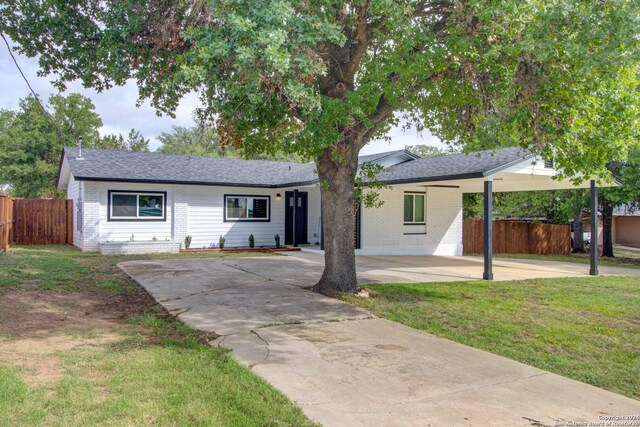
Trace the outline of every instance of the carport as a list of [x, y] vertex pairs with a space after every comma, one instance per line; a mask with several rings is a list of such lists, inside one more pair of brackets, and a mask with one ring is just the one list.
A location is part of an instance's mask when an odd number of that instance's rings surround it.
[[[461, 198], [463, 193], [479, 193], [484, 195], [484, 218], [488, 219], [493, 217], [493, 194], [499, 192], [570, 190], [591, 187], [592, 222], [596, 220], [598, 189], [595, 179], [586, 177], [576, 184], [569, 179], [560, 179], [561, 171], [540, 157], [517, 148], [507, 148], [491, 152], [487, 151], [469, 154], [458, 154], [407, 161], [387, 168], [378, 174], [377, 179], [389, 186], [390, 190], [381, 194], [390, 200], [389, 207], [384, 205], [377, 209], [365, 210], [363, 218], [358, 217], [356, 223], [358, 230], [355, 234], [359, 236], [361, 228], [365, 229], [364, 237], [370, 237], [360, 248], [361, 238], [356, 239], [357, 253], [363, 255], [462, 255], [462, 238], [443, 229], [454, 229], [462, 224], [462, 211]], [[397, 211], [399, 198], [404, 193], [406, 198], [408, 194], [424, 194], [425, 199], [437, 200], [430, 209], [428, 200], [426, 216], [439, 224], [424, 224], [417, 232], [407, 229], [409, 224], [397, 224], [402, 213]], [[486, 280], [493, 280], [493, 260], [492, 221], [484, 221], [484, 268], [481, 277]], [[598, 275], [597, 252], [592, 253], [590, 274]], [[410, 241], [410, 235], [424, 235], [424, 243], [416, 243], [417, 237]], [[381, 211], [375, 215], [367, 212], [376, 210]], [[457, 206], [453, 206], [452, 200], [456, 200]], [[598, 183], [602, 185], [617, 185], [606, 183]], [[442, 218], [449, 222], [444, 224]]]

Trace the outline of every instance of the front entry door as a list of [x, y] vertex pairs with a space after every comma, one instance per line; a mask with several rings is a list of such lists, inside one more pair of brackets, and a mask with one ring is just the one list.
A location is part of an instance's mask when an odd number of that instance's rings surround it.
[[290, 245], [294, 243], [294, 231], [296, 238], [296, 243], [301, 244], [308, 244], [308, 210], [307, 206], [308, 202], [308, 192], [297, 192], [297, 200], [294, 201], [294, 191], [285, 191], [285, 244]]

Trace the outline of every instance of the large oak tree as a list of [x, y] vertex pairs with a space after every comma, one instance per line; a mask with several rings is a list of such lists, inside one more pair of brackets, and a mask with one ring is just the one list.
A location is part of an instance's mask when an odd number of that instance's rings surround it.
[[320, 179], [324, 222], [325, 271], [315, 290], [326, 293], [356, 291], [355, 259], [352, 238], [354, 186], [359, 150], [372, 139], [382, 137], [402, 118], [446, 141], [474, 148], [517, 144], [553, 159], [569, 173], [604, 174], [606, 162], [624, 156], [637, 122], [639, 3], [635, 0], [126, 0], [115, 1], [65, 0], [2, 0], [0, 29], [11, 36], [23, 54], [39, 56], [42, 73], [57, 73], [59, 84], [79, 78], [85, 85], [102, 89], [122, 84], [131, 77], [137, 81], [141, 98], [149, 98], [159, 111], [171, 114], [184, 94], [196, 90], [201, 98], [200, 119], [214, 123], [223, 143], [242, 147], [247, 153], [286, 150], [314, 158]]

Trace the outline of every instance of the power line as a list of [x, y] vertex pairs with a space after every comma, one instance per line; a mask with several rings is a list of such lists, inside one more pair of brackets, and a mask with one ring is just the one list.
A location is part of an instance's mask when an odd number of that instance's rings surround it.
[[60, 136], [66, 139], [75, 145], [77, 141], [74, 141], [63, 132], [55, 121], [51, 115], [46, 109], [40, 100], [37, 94], [26, 77], [18, 63], [12, 51], [7, 39], [3, 33], [0, 34], [6, 46], [10, 56], [23, 79], [46, 116], [56, 129]]

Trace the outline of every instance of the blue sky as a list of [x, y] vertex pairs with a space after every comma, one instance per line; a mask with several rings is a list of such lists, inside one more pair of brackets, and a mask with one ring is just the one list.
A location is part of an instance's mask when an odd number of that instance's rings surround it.
[[[135, 106], [138, 98], [137, 88], [134, 82], [130, 82], [126, 85], [101, 93], [85, 88], [79, 83], [68, 84], [67, 93], [77, 92], [89, 97], [93, 102], [104, 124], [100, 134], [119, 133], [126, 135], [132, 127], [142, 132], [144, 136], [150, 139], [152, 150], [158, 147], [157, 137], [161, 132], [170, 130], [173, 125], [185, 126], [189, 127], [193, 125], [192, 110], [197, 104], [197, 96], [189, 95], [182, 100], [177, 110], [175, 119], [167, 116], [158, 116], [148, 102], [139, 107]], [[20, 98], [24, 98], [29, 94], [29, 90], [7, 52], [5, 44], [0, 44], [0, 80], [2, 87], [0, 94], [0, 109], [16, 109]], [[438, 139], [427, 133], [420, 135], [414, 130], [405, 131], [395, 127], [391, 132], [391, 141], [373, 141], [362, 150], [362, 154], [370, 154], [403, 148], [407, 145], [425, 144], [443, 146]], [[52, 77], [38, 77], [38, 60], [26, 57], [14, 52], [19, 65], [41, 100], [46, 102], [50, 94], [58, 92], [50, 83]]]

